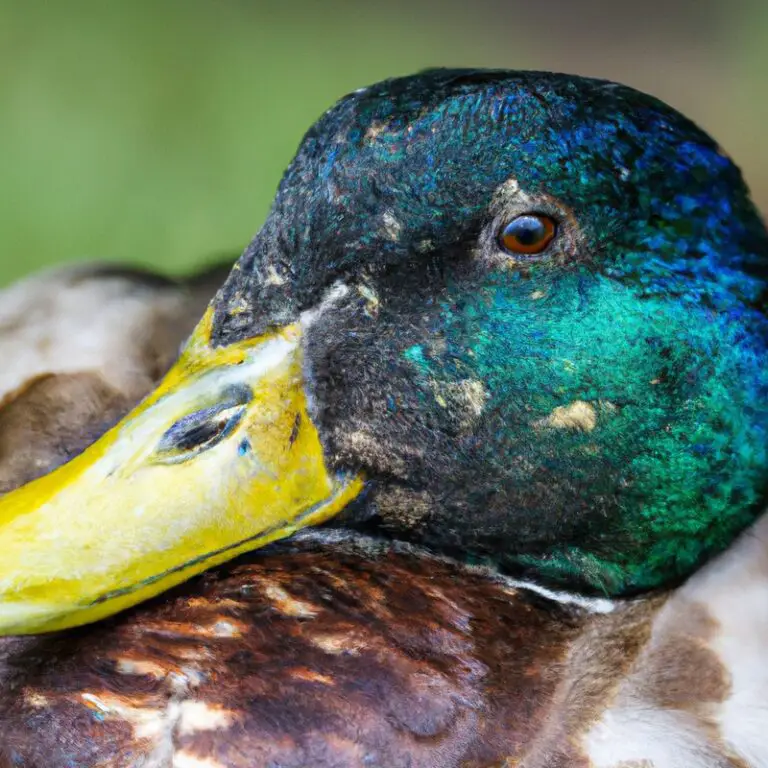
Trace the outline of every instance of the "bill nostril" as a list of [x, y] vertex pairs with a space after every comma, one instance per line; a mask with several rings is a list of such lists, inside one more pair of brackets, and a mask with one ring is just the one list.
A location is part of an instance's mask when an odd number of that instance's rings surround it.
[[245, 406], [239, 405], [222, 409], [206, 409], [184, 417], [167, 430], [158, 443], [156, 454], [160, 460], [173, 461], [181, 461], [214, 446], [231, 433], [240, 421], [245, 411]]
[[158, 461], [173, 462], [183, 461], [203, 451], [213, 447], [234, 431], [245, 413], [246, 406], [253, 396], [249, 387], [242, 385], [226, 389], [221, 402], [186, 415], [174, 423], [161, 437], [155, 451]]

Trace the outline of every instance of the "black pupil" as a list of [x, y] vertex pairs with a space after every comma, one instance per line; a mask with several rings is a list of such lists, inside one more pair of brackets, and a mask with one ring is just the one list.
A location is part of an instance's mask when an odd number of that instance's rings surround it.
[[521, 244], [525, 246], [532, 246], [542, 241], [546, 237], [547, 232], [543, 222], [538, 217], [532, 216], [522, 216], [510, 222], [504, 233], [505, 237], [513, 237]]

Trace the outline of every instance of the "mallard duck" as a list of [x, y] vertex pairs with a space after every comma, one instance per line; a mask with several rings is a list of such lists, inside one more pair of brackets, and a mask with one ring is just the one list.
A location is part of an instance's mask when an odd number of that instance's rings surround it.
[[765, 286], [768, 235], [737, 169], [715, 142], [671, 107], [618, 84], [555, 74], [440, 70], [372, 85], [342, 99], [309, 130], [281, 183], [270, 215], [217, 294], [166, 378], [137, 408], [72, 461], [0, 498], [0, 630], [5, 635], [56, 634], [8, 641], [0, 700], [0, 740], [6, 765], [231, 767], [250, 766], [487, 766], [630, 768], [757, 768], [768, 764], [768, 667], [763, 649], [768, 632], [768, 521], [760, 519], [768, 480]]

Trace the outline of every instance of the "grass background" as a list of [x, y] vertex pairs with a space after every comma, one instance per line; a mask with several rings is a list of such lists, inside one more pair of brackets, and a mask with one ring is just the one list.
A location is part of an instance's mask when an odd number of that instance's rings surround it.
[[220, 253], [241, 250], [262, 221], [282, 171], [308, 125], [339, 96], [371, 81], [436, 65], [468, 65], [561, 70], [621, 80], [655, 94], [683, 110], [714, 134], [742, 166], [763, 210], [768, 211], [768, 4], [760, 0], [648, 0], [628, 3], [587, 0], [516, 1], [392, 0], [388, 3], [226, 0], [97, 0], [0, 0], [0, 284], [47, 264], [93, 258], [129, 261], [175, 272], [203, 264]]

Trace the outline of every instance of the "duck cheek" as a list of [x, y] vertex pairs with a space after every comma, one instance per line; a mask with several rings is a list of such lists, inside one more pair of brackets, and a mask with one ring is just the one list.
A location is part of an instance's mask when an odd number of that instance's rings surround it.
[[424, 423], [424, 395], [411, 385], [411, 369], [400, 357], [403, 333], [398, 325], [382, 311], [375, 317], [358, 308], [346, 308], [342, 313], [319, 321], [306, 336], [304, 371], [310, 414], [319, 434], [329, 465], [336, 469], [363, 468], [368, 476], [410, 479], [420, 474], [427, 450]]

